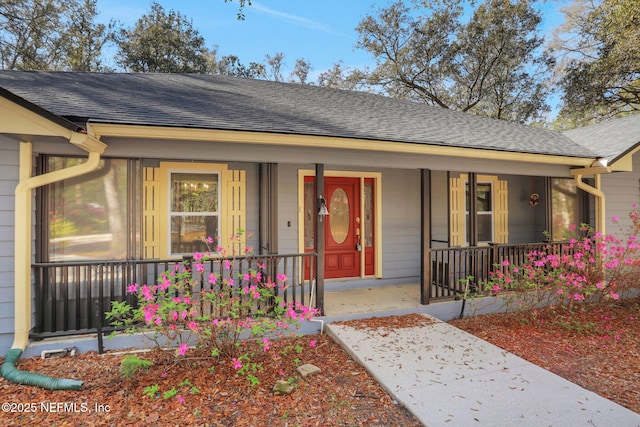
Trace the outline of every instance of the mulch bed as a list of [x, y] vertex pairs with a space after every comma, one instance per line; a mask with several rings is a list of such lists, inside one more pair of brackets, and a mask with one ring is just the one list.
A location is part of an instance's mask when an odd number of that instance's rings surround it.
[[[52, 426], [136, 426], [140, 425], [197, 426], [420, 426], [419, 422], [387, 394], [367, 372], [326, 335], [313, 335], [282, 340], [267, 354], [256, 347], [253, 361], [261, 364], [253, 373], [260, 384], [251, 385], [246, 376], [238, 375], [230, 360], [191, 357], [177, 365], [166, 352], [141, 353], [140, 357], [154, 361], [155, 365], [130, 380], [123, 379], [119, 372], [119, 365], [124, 355], [87, 353], [72, 358], [26, 359], [20, 361], [19, 369], [60, 377], [83, 379], [85, 383], [82, 391], [53, 391], [15, 384], [0, 379], [3, 408], [0, 418], [1, 426], [45, 425]], [[451, 321], [456, 326], [478, 336], [640, 414], [640, 299], [605, 305], [586, 305], [571, 315], [559, 310], [545, 309], [526, 314], [498, 314]], [[420, 314], [350, 321], [349, 325], [374, 331], [423, 325], [430, 321]], [[293, 379], [297, 386], [292, 395], [275, 396], [271, 389], [277, 379]], [[303, 379], [295, 373], [296, 366], [309, 362], [323, 370], [320, 374]], [[144, 388], [155, 384], [159, 387], [156, 397], [145, 396]], [[169, 391], [176, 387], [175, 396]]]
[[[119, 373], [119, 365], [124, 355], [99, 355], [94, 352], [82, 354], [73, 358], [27, 359], [20, 361], [19, 369], [60, 377], [83, 379], [85, 383], [81, 391], [53, 391], [16, 384], [0, 379], [1, 403], [13, 403], [16, 412], [0, 412], [0, 426], [46, 425], [51, 426], [238, 426], [420, 426], [419, 422], [407, 411], [394, 402], [369, 374], [326, 335], [313, 335], [280, 341], [268, 354], [258, 348], [254, 360], [263, 366], [253, 373], [260, 383], [252, 386], [245, 376], [238, 375], [228, 359], [216, 360], [192, 358], [178, 365], [162, 364], [168, 355], [156, 352], [138, 355], [159, 363], [132, 380], [124, 380]], [[296, 389], [290, 396], [277, 396], [272, 393], [273, 384], [279, 379], [299, 378], [294, 369], [302, 363], [310, 363], [323, 370], [320, 374], [296, 381]], [[160, 396], [151, 399], [143, 393], [144, 387], [158, 383]], [[176, 387], [179, 394], [165, 399], [160, 395]], [[190, 385], [177, 386], [187, 379]], [[25, 406], [35, 404], [33, 408]]]

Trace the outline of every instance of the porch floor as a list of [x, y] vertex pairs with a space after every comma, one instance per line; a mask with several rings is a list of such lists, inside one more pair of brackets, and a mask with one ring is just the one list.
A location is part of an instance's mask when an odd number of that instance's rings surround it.
[[339, 316], [355, 314], [381, 312], [400, 309], [417, 308], [420, 306], [420, 287], [418, 283], [410, 283], [408, 284], [398, 284], [383, 286], [366, 287], [347, 290], [325, 291], [325, 316]]

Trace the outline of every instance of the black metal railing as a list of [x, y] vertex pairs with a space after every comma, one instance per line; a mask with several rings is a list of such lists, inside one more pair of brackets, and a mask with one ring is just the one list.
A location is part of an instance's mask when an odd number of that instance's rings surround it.
[[536, 252], [561, 254], [572, 252], [568, 242], [542, 243], [512, 244], [492, 244], [488, 246], [472, 247], [454, 247], [434, 249], [429, 250], [429, 261], [431, 265], [431, 285], [428, 290], [429, 294], [429, 301], [457, 298], [467, 290], [473, 291], [483, 282], [488, 280], [490, 271], [494, 269], [496, 265], [500, 265], [506, 260], [512, 265], [521, 265], [529, 261], [529, 254]]
[[[111, 310], [111, 302], [116, 301], [127, 301], [134, 306], [137, 302], [136, 297], [127, 293], [127, 287], [132, 284], [155, 284], [162, 273], [172, 268], [182, 260], [118, 260], [56, 263], [36, 263], [32, 265], [35, 283], [35, 324], [30, 336], [34, 339], [68, 335], [95, 333], [99, 330], [108, 331], [112, 330], [105, 319], [104, 313]], [[233, 274], [240, 277], [251, 269], [261, 268], [261, 274], [275, 281], [280, 274], [287, 276], [287, 288], [283, 290], [276, 288], [279, 296], [286, 301], [315, 307], [316, 303], [313, 274], [317, 255], [313, 253], [298, 254], [256, 255], [224, 258], [214, 258], [204, 262], [204, 272], [193, 272], [198, 286], [191, 291], [196, 292], [209, 286], [206, 278], [210, 273], [221, 274]]]

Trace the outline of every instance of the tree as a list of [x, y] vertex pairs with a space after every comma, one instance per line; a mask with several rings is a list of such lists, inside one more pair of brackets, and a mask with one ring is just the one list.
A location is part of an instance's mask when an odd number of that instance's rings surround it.
[[[462, 0], [435, 0], [434, 2], [414, 1], [415, 12], [400, 1], [380, 11], [377, 17], [367, 16], [358, 25], [359, 38], [357, 46], [371, 53], [376, 58], [376, 67], [368, 76], [369, 83], [381, 87], [390, 95], [438, 106], [496, 118], [526, 123], [538, 118], [549, 109], [545, 101], [548, 91], [544, 82], [550, 71], [551, 58], [542, 52], [543, 39], [537, 35], [537, 28], [541, 20], [540, 14], [527, 2], [504, 0], [487, 0], [477, 7], [468, 22], [463, 22], [464, 11]], [[418, 17], [416, 11], [424, 15]]]
[[209, 54], [205, 46], [204, 38], [193, 27], [191, 21], [179, 13], [171, 10], [166, 14], [162, 5], [153, 2], [149, 13], [141, 17], [133, 28], [120, 30], [117, 40], [119, 51], [116, 57], [116, 62], [127, 71], [140, 72], [186, 73], [205, 73], [209, 71]]
[[302, 58], [297, 59], [293, 70], [290, 74], [290, 82], [294, 83], [307, 84], [307, 80], [310, 72], [312, 68], [310, 62]]
[[[237, 0], [239, 4], [239, 9], [237, 15], [237, 19], [239, 20], [243, 20], [245, 19], [244, 10], [245, 6], [250, 6], [252, 5], [251, 0]], [[232, 2], [235, 0], [224, 0], [226, 4], [228, 2]]]
[[49, 0], [5, 0], [0, 2], [0, 65], [5, 69], [38, 70], [54, 69], [62, 54], [62, 41], [65, 25], [65, 20], [70, 16], [70, 12], [77, 8], [77, 1]]
[[95, 23], [95, 18], [97, 14], [96, 5], [97, 0], [84, 0], [83, 4], [75, 15], [63, 37], [63, 48], [64, 56], [62, 59], [65, 64], [64, 68], [72, 71], [89, 72], [110, 71], [107, 67], [103, 66], [103, 61], [102, 50], [105, 44], [113, 38], [113, 29], [115, 25], [112, 21], [109, 25]]
[[265, 59], [268, 66], [267, 72], [267, 79], [278, 82], [282, 82], [284, 79], [282, 75], [282, 70], [284, 57], [284, 53], [278, 52], [272, 56], [268, 54], [265, 55]]
[[209, 69], [212, 74], [258, 79], [267, 79], [267, 72], [264, 64], [255, 62], [251, 62], [247, 65], [243, 64], [237, 55], [226, 55], [218, 59], [218, 48], [216, 45], [208, 54]]
[[556, 74], [563, 92], [562, 96], [563, 106], [559, 115], [559, 120], [564, 127], [575, 127], [640, 110], [640, 3], [636, 0], [602, 0], [595, 3], [583, 0], [577, 0], [569, 7], [564, 10], [566, 21], [554, 40], [554, 48], [560, 59]]
[[111, 38], [111, 34], [114, 24], [95, 24], [96, 10], [96, 0], [71, 1], [53, 0], [8, 0], [0, 3], [0, 67], [7, 69], [93, 71], [102, 71], [102, 48]]
[[346, 90], [357, 90], [362, 88], [366, 79], [362, 71], [358, 70], [353, 70], [343, 67], [342, 61], [333, 64], [333, 67], [319, 74], [317, 81], [318, 86]]

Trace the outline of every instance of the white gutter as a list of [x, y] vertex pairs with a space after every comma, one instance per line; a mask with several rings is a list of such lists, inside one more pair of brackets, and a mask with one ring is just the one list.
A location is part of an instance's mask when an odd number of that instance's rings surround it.
[[15, 197], [14, 282], [14, 340], [12, 348], [24, 350], [28, 342], [28, 337], [31, 326], [31, 270], [32, 248], [32, 191], [36, 188], [88, 173], [97, 169], [100, 165], [101, 155], [106, 148], [105, 144], [90, 135], [73, 131], [69, 136], [69, 142], [88, 152], [88, 157], [85, 163], [64, 169], [32, 177], [33, 163], [32, 142], [20, 142], [20, 159], [19, 182], [15, 190]]

